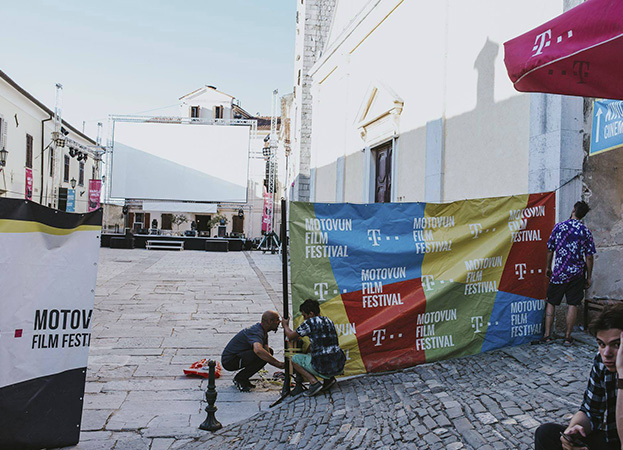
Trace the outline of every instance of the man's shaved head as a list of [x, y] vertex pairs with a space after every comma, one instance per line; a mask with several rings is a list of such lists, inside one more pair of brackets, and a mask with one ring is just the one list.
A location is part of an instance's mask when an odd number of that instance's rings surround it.
[[267, 310], [262, 315], [261, 323], [263, 327], [266, 331], [277, 331], [280, 321], [280, 317], [277, 311]]

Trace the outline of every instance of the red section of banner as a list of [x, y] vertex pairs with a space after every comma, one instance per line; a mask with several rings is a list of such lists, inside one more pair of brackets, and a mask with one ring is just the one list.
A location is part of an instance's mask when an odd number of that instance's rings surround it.
[[426, 312], [426, 300], [420, 279], [416, 279], [382, 286], [373, 282], [366, 283], [365, 291], [360, 291], [343, 294], [342, 299], [349, 321], [357, 323], [357, 339], [363, 362], [368, 372], [376, 372], [392, 370], [411, 366], [425, 362], [425, 350], [416, 346], [416, 321], [417, 315]]
[[25, 168], [25, 199], [30, 200], [32, 200], [33, 188], [33, 178], [32, 169], [30, 168]]
[[513, 242], [500, 283], [499, 290], [514, 294], [532, 298], [545, 299], [548, 281], [545, 274], [546, 266], [545, 254], [547, 241], [555, 223], [555, 194], [551, 193], [547, 195], [537, 194], [530, 194], [526, 207], [522, 210], [512, 211], [509, 220], [509, 226]]
[[89, 198], [88, 211], [90, 212], [96, 210], [100, 207], [101, 184], [101, 180], [97, 179], [90, 179], [89, 182]]

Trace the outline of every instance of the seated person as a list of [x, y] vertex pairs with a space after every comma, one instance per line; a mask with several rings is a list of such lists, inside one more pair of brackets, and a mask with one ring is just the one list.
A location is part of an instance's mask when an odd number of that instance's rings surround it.
[[617, 390], [623, 389], [623, 349], [620, 345], [623, 334], [623, 303], [604, 309], [592, 322], [588, 330], [597, 338], [599, 351], [594, 360], [583, 402], [579, 410], [572, 418], [568, 426], [550, 423], [541, 425], [535, 432], [535, 450], [570, 449], [621, 449], [621, 436], [623, 432], [623, 394], [618, 394]]
[[229, 371], [239, 371], [235, 376], [233, 382], [240, 391], [248, 392], [255, 387], [248, 379], [264, 367], [268, 363], [280, 369], [284, 369], [284, 364], [273, 357], [273, 351], [268, 345], [268, 331], [277, 331], [280, 319], [279, 314], [275, 311], [264, 311], [260, 322], [239, 332], [232, 338], [223, 351], [221, 358], [223, 368]]
[[[311, 385], [304, 395], [309, 396], [315, 395], [322, 390], [327, 390], [336, 383], [335, 376], [343, 372], [346, 359], [344, 353], [339, 346], [338, 338], [334, 323], [328, 318], [320, 315], [320, 306], [318, 300], [306, 299], [300, 307], [304, 321], [295, 331], [291, 330], [287, 319], [281, 320], [288, 340], [293, 341], [299, 339], [304, 336], [308, 336], [310, 340], [310, 354], [295, 354], [292, 358], [292, 363], [295, 371], [301, 374]], [[324, 383], [319, 382], [317, 377], [323, 379]]]

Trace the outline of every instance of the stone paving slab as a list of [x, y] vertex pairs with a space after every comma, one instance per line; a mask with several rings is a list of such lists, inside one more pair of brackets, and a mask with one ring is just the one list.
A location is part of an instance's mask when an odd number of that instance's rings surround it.
[[[279, 387], [263, 382], [253, 393], [239, 393], [231, 383], [233, 374], [225, 371], [217, 383], [217, 417], [226, 427], [213, 434], [197, 429], [205, 417], [207, 380], [182, 376], [182, 369], [201, 357], [218, 358], [227, 340], [242, 327], [255, 323], [264, 309], [281, 309], [281, 264], [279, 256], [254, 252], [213, 253], [102, 249], [96, 291], [93, 336], [88, 370], [80, 445], [73, 447], [80, 450], [144, 449], [161, 450], [210, 448], [227, 449], [526, 449], [532, 448], [533, 433], [538, 424], [547, 421], [567, 422], [579, 405], [596, 347], [591, 338], [581, 334], [575, 346], [566, 348], [559, 342], [548, 345], [509, 348], [469, 357], [426, 364], [401, 371], [342, 379], [331, 392], [310, 398], [289, 399], [272, 409], [268, 406], [279, 396]], [[271, 345], [282, 359], [282, 333], [270, 336]]]

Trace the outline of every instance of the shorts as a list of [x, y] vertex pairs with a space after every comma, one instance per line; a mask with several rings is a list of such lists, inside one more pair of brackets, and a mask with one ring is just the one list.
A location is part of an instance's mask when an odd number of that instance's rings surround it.
[[295, 363], [311, 374], [319, 378], [326, 379], [330, 379], [331, 377], [323, 375], [319, 373], [312, 367], [311, 360], [311, 354], [304, 354], [298, 353], [293, 355], [291, 359], [293, 363]]
[[572, 306], [576, 306], [580, 305], [584, 297], [585, 280], [583, 276], [576, 279], [565, 283], [559, 284], [549, 283], [547, 291], [547, 302], [555, 306], [560, 305], [564, 296], [568, 305]]

